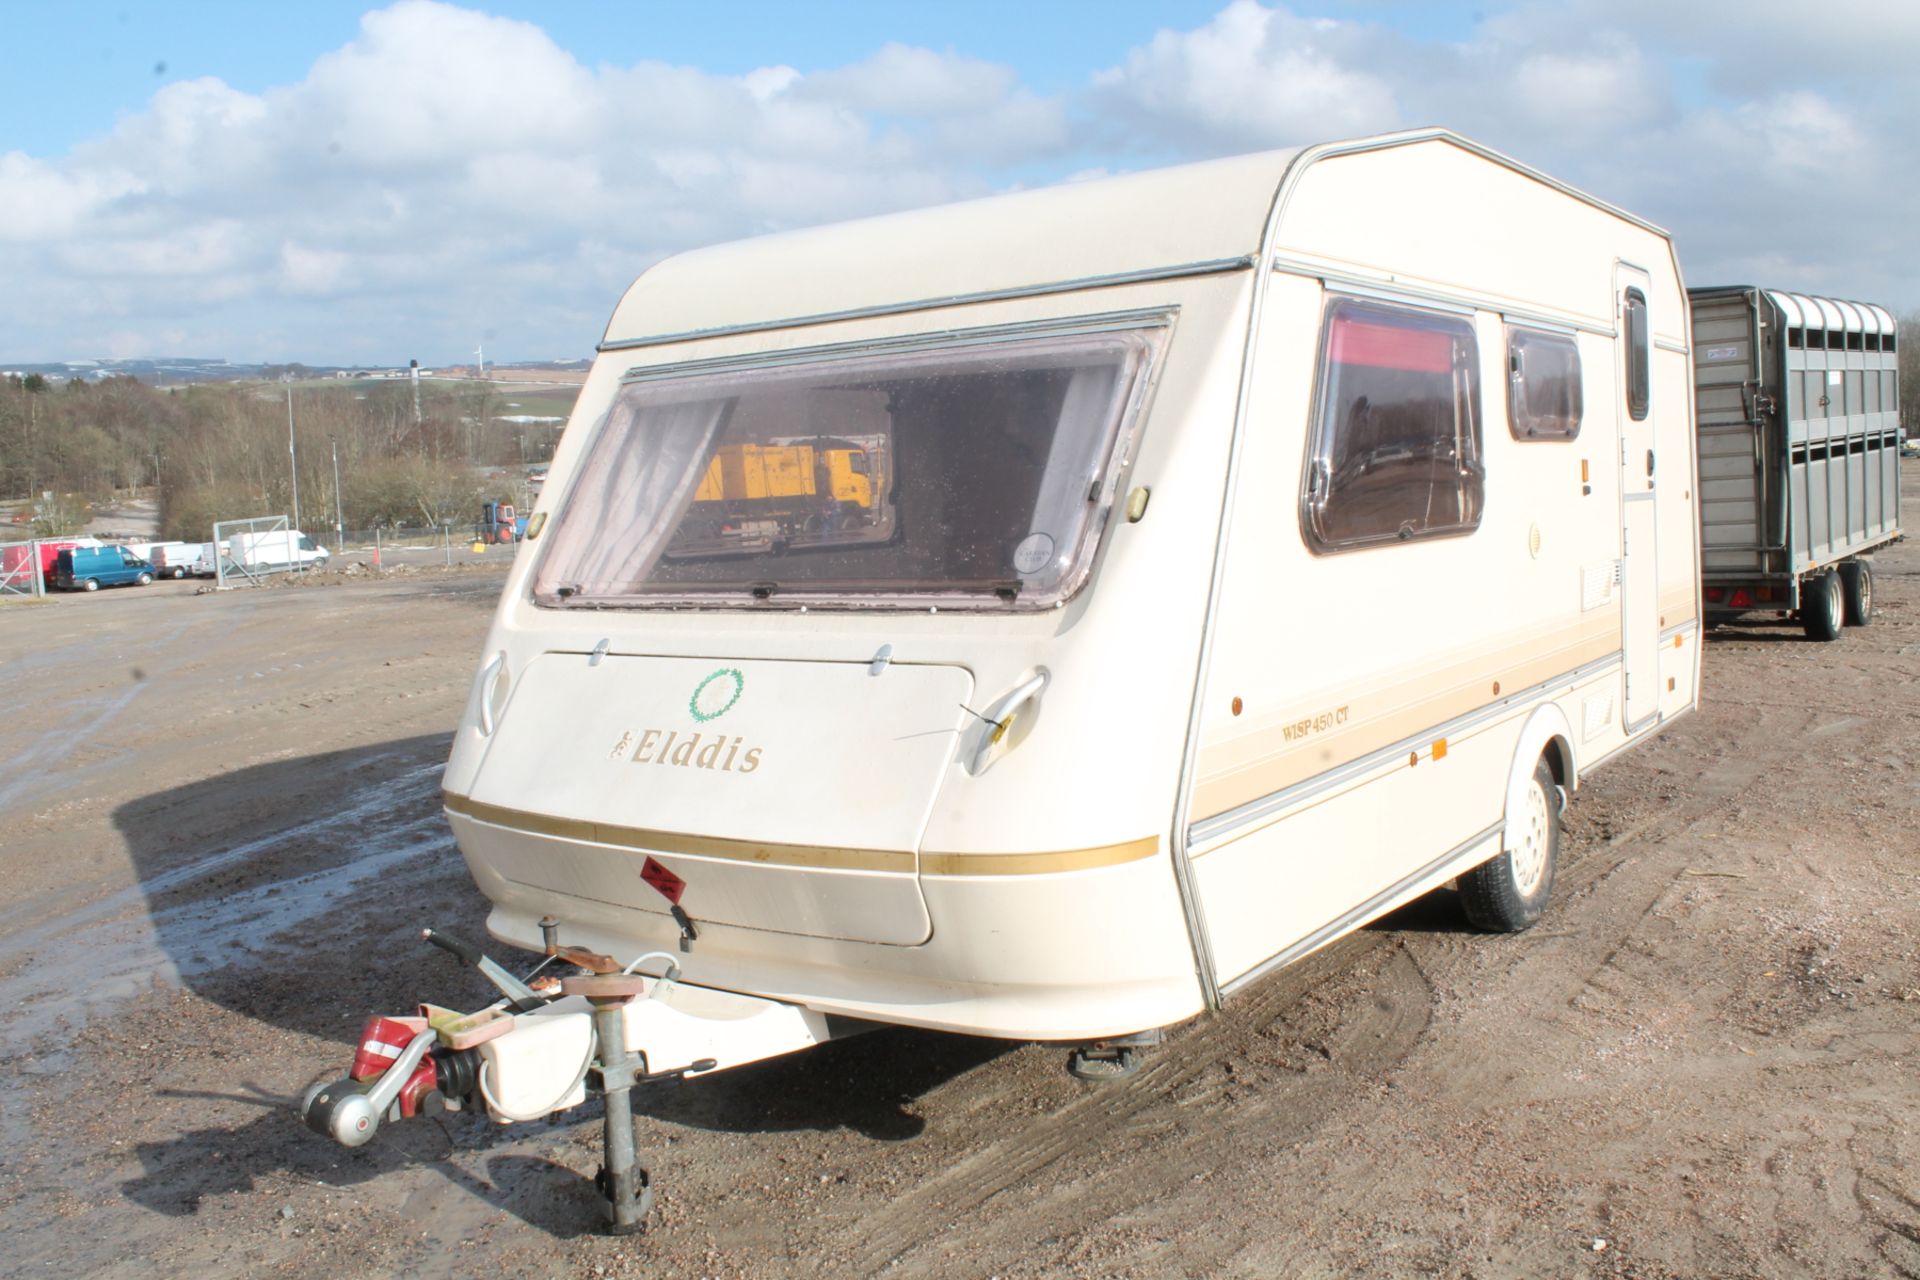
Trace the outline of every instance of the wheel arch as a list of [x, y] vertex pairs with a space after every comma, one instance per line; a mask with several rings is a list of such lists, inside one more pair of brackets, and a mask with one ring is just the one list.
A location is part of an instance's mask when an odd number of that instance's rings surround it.
[[1574, 790], [1578, 782], [1577, 764], [1572, 745], [1574, 738], [1566, 714], [1555, 704], [1549, 703], [1536, 708], [1528, 718], [1516, 743], [1505, 791], [1502, 830], [1502, 848], [1509, 847], [1508, 830], [1524, 811], [1527, 790], [1539, 761], [1544, 757], [1559, 786], [1566, 792]]

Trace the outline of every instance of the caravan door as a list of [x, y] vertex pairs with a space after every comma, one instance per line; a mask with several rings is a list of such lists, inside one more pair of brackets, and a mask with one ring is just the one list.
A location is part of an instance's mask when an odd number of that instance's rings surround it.
[[1616, 296], [1621, 515], [1621, 618], [1624, 665], [1623, 716], [1625, 731], [1631, 735], [1655, 720], [1658, 714], [1659, 640], [1658, 555], [1655, 489], [1658, 482], [1656, 411], [1653, 401], [1650, 281], [1647, 271], [1622, 263], [1616, 263]]

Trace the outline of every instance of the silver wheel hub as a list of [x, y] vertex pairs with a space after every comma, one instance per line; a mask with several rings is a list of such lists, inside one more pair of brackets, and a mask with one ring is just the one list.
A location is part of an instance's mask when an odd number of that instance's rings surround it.
[[1515, 889], [1524, 897], [1531, 897], [1538, 891], [1545, 874], [1551, 832], [1552, 812], [1551, 803], [1545, 790], [1536, 779], [1530, 783], [1520, 818], [1518, 837], [1507, 852]]

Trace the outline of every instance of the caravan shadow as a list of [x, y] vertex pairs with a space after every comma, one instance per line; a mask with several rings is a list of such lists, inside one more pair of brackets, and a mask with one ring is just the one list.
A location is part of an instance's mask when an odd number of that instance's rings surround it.
[[429, 925], [480, 938], [487, 905], [468, 879], [440, 809], [439, 782], [451, 736], [435, 734], [241, 768], [185, 788], [157, 792], [120, 805], [112, 816], [133, 860], [146, 907], [145, 930], [109, 942], [111, 961], [133, 972], [170, 966], [190, 991], [249, 1018], [280, 1028], [349, 1044], [365, 1011], [408, 1009], [424, 995], [455, 1001], [485, 999], [485, 983], [419, 941], [419, 928]]
[[[147, 908], [142, 931], [110, 946], [128, 973], [171, 964], [191, 992], [254, 1023], [320, 1039], [334, 1046], [314, 1052], [313, 1077], [344, 1071], [354, 1035], [369, 1012], [406, 1010], [422, 998], [475, 1009], [496, 996], [482, 978], [418, 939], [424, 925], [484, 943], [487, 903], [471, 883], [440, 810], [439, 782], [450, 739], [431, 735], [241, 768], [181, 792], [157, 792], [122, 805], [112, 816], [134, 858]], [[259, 1106], [233, 1123], [193, 1128], [135, 1148], [143, 1171], [121, 1187], [129, 1199], [169, 1216], [195, 1213], [207, 1197], [253, 1188], [278, 1171], [344, 1186], [364, 1182], [413, 1164], [430, 1165], [486, 1203], [560, 1237], [594, 1229], [597, 1199], [577, 1173], [529, 1152], [527, 1142], [600, 1122], [593, 1102], [546, 1123], [501, 1129], [471, 1115], [393, 1126], [366, 1148], [349, 1152], [306, 1130], [292, 1115], [294, 1100], [253, 1089], [216, 1097]], [[877, 1142], [913, 1139], [924, 1130], [914, 1104], [922, 1094], [1017, 1047], [1003, 1042], [890, 1027], [703, 1079], [643, 1086], [634, 1097], [636, 1113], [669, 1124], [729, 1133], [851, 1130]], [[483, 1181], [447, 1158], [454, 1152], [490, 1151]], [[154, 1102], [216, 1096], [155, 1091]]]

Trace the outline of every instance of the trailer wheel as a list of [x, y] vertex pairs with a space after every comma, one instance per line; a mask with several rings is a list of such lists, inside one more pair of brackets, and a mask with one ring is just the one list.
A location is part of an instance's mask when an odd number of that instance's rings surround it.
[[1544, 911], [1554, 880], [1560, 837], [1560, 823], [1557, 799], [1558, 783], [1544, 756], [1537, 764], [1526, 793], [1516, 841], [1497, 856], [1459, 877], [1458, 890], [1467, 919], [1476, 927], [1493, 932], [1518, 932], [1534, 924]]
[[1833, 571], [1829, 570], [1811, 575], [1802, 582], [1800, 615], [1804, 631], [1809, 639], [1828, 643], [1839, 638], [1843, 619], [1843, 603], [1839, 578]]
[[1844, 623], [1848, 626], [1866, 626], [1871, 620], [1872, 590], [1872, 573], [1870, 564], [1867, 560], [1855, 559], [1842, 564], [1839, 568], [1844, 610]]

